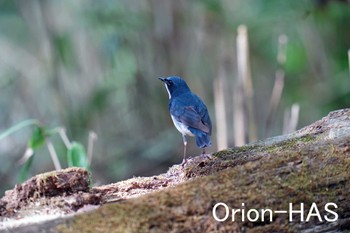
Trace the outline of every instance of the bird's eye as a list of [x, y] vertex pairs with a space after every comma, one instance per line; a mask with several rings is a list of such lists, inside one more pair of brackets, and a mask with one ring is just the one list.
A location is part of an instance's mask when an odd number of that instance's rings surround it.
[[173, 82], [170, 80], [168, 80], [167, 83], [170, 87], [171, 86], [173, 85]]

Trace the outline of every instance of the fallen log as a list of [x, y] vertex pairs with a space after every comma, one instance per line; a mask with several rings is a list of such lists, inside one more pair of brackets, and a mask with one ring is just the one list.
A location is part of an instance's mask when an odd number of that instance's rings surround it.
[[[319, 232], [342, 231], [350, 228], [350, 109], [343, 109], [331, 113], [322, 119], [294, 133], [267, 139], [240, 147], [220, 151], [207, 156], [200, 156], [190, 159], [186, 166], [174, 165], [167, 173], [151, 177], [140, 177], [108, 185], [90, 188], [85, 181], [90, 177], [83, 169], [72, 168], [35, 177], [7, 192], [0, 201], [1, 229], [6, 231], [25, 232], [179, 232]], [[38, 216], [51, 216], [51, 219], [21, 223], [19, 226], [14, 223], [34, 214]], [[53, 178], [65, 174], [74, 174], [74, 180]], [[23, 192], [23, 187], [29, 187], [33, 189]], [[81, 181], [85, 185], [77, 185], [77, 180]], [[47, 189], [41, 184], [50, 184]]]

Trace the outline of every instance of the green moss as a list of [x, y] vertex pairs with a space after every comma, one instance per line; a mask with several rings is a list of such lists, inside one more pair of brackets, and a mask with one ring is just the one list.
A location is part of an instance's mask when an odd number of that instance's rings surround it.
[[[277, 229], [283, 232], [295, 232], [295, 225], [298, 221], [288, 224], [282, 224], [278, 221], [259, 226], [253, 225], [247, 222], [229, 222], [218, 223], [211, 217], [211, 211], [214, 204], [220, 201], [225, 203], [232, 208], [239, 208], [243, 202], [247, 208], [256, 208], [287, 209], [290, 202], [297, 204], [304, 202], [307, 207], [314, 201], [321, 207], [327, 202], [334, 202], [338, 204], [340, 217], [350, 199], [350, 195], [347, 191], [350, 185], [350, 159], [347, 148], [343, 149], [337, 144], [323, 142], [319, 144], [313, 141], [313, 137], [304, 137], [297, 140], [291, 140], [281, 143], [277, 146], [271, 146], [264, 149], [275, 152], [270, 156], [263, 156], [259, 161], [251, 161], [239, 166], [235, 166], [209, 176], [196, 178], [190, 181], [165, 190], [115, 204], [103, 206], [94, 212], [77, 216], [74, 221], [69, 227], [61, 225], [59, 229], [63, 232], [73, 232], [78, 229], [82, 231], [96, 229], [100, 231], [108, 231], [112, 229], [116, 232], [186, 232], [190, 231], [197, 232], [210, 232], [217, 231], [221, 227], [227, 231], [244, 228], [249, 232], [270, 232]], [[236, 149], [225, 150], [216, 155], [236, 153], [249, 153], [248, 147], [243, 147], [242, 150]], [[249, 147], [253, 150], [263, 151], [261, 147]], [[339, 202], [339, 195], [344, 201]], [[313, 144], [307, 144], [312, 140]]]
[[255, 150], [262, 146], [251, 144], [253, 145], [248, 144], [240, 147], [236, 147], [227, 149], [213, 153], [212, 156], [217, 157], [223, 159], [230, 155], [242, 153], [249, 152]]
[[236, 147], [227, 149], [217, 152], [213, 153], [213, 156], [221, 159], [230, 158], [231, 158], [232, 155], [246, 153], [266, 153], [270, 154], [276, 152], [276, 151], [289, 150], [294, 149], [302, 144], [310, 143], [311, 142], [315, 140], [315, 136], [308, 134], [309, 135], [304, 135], [300, 137], [291, 139], [289, 140], [285, 140], [281, 142], [270, 145], [265, 146], [260, 144], [248, 144], [240, 147]]

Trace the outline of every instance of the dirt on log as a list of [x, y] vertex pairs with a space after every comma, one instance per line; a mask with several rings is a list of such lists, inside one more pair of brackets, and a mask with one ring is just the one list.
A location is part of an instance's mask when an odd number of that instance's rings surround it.
[[[73, 168], [38, 175], [8, 191], [0, 201], [1, 229], [6, 232], [342, 232], [350, 229], [350, 109], [343, 109], [331, 113], [322, 119], [294, 133], [264, 140], [236, 148], [232, 148], [207, 155], [191, 158], [186, 166], [174, 165], [167, 173], [151, 177], [138, 177], [113, 184], [89, 188], [90, 176], [83, 168]], [[261, 212], [257, 212], [251, 210], [273, 210], [270, 216], [268, 211], [263, 220]], [[304, 208], [304, 212], [289, 215], [291, 206], [294, 211]], [[52, 216], [33, 221], [33, 216]], [[213, 213], [220, 219], [224, 220], [227, 213], [228, 217], [225, 221], [218, 221], [214, 218]], [[286, 210], [286, 213], [277, 213], [276, 210]], [[240, 210], [233, 215], [231, 209]], [[258, 220], [253, 221], [258, 214]], [[218, 207], [214, 213], [212, 209]]]

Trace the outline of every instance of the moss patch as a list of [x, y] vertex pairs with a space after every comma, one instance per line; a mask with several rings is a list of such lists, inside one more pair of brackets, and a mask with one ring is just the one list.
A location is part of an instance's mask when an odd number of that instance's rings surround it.
[[[321, 216], [325, 214], [323, 207], [327, 202], [333, 202], [338, 204], [340, 217], [345, 217], [350, 212], [348, 204], [350, 200], [350, 172], [350, 152], [344, 146], [350, 144], [350, 140], [340, 142], [332, 142], [321, 144], [312, 144], [303, 146], [299, 143], [289, 142], [282, 145], [285, 151], [276, 148], [271, 155], [263, 157], [256, 161], [251, 161], [239, 166], [233, 167], [209, 176], [196, 178], [181, 185], [158, 192], [149, 194], [142, 197], [104, 206], [92, 213], [88, 213], [78, 216], [71, 222], [58, 227], [59, 231], [66, 232], [73, 232], [77, 230], [89, 232], [98, 231], [107, 231], [111, 229], [115, 232], [229, 232], [243, 229], [247, 232], [270, 232], [274, 231], [291, 232], [297, 232], [318, 220], [313, 217], [309, 223], [298, 225], [297, 216], [295, 222], [290, 224], [287, 217], [282, 215], [274, 215], [274, 222], [267, 222], [251, 223], [242, 221], [232, 222], [228, 220], [220, 223], [214, 220], [212, 216], [212, 209], [216, 202], [224, 202], [231, 208], [243, 208], [241, 203], [245, 203], [245, 208], [269, 208], [275, 210], [287, 209], [290, 202], [295, 204], [297, 209], [299, 203], [305, 203], [305, 209], [309, 208], [312, 202], [316, 202], [320, 208]], [[300, 150], [294, 150], [295, 145]], [[289, 151], [288, 146], [292, 147]]]

